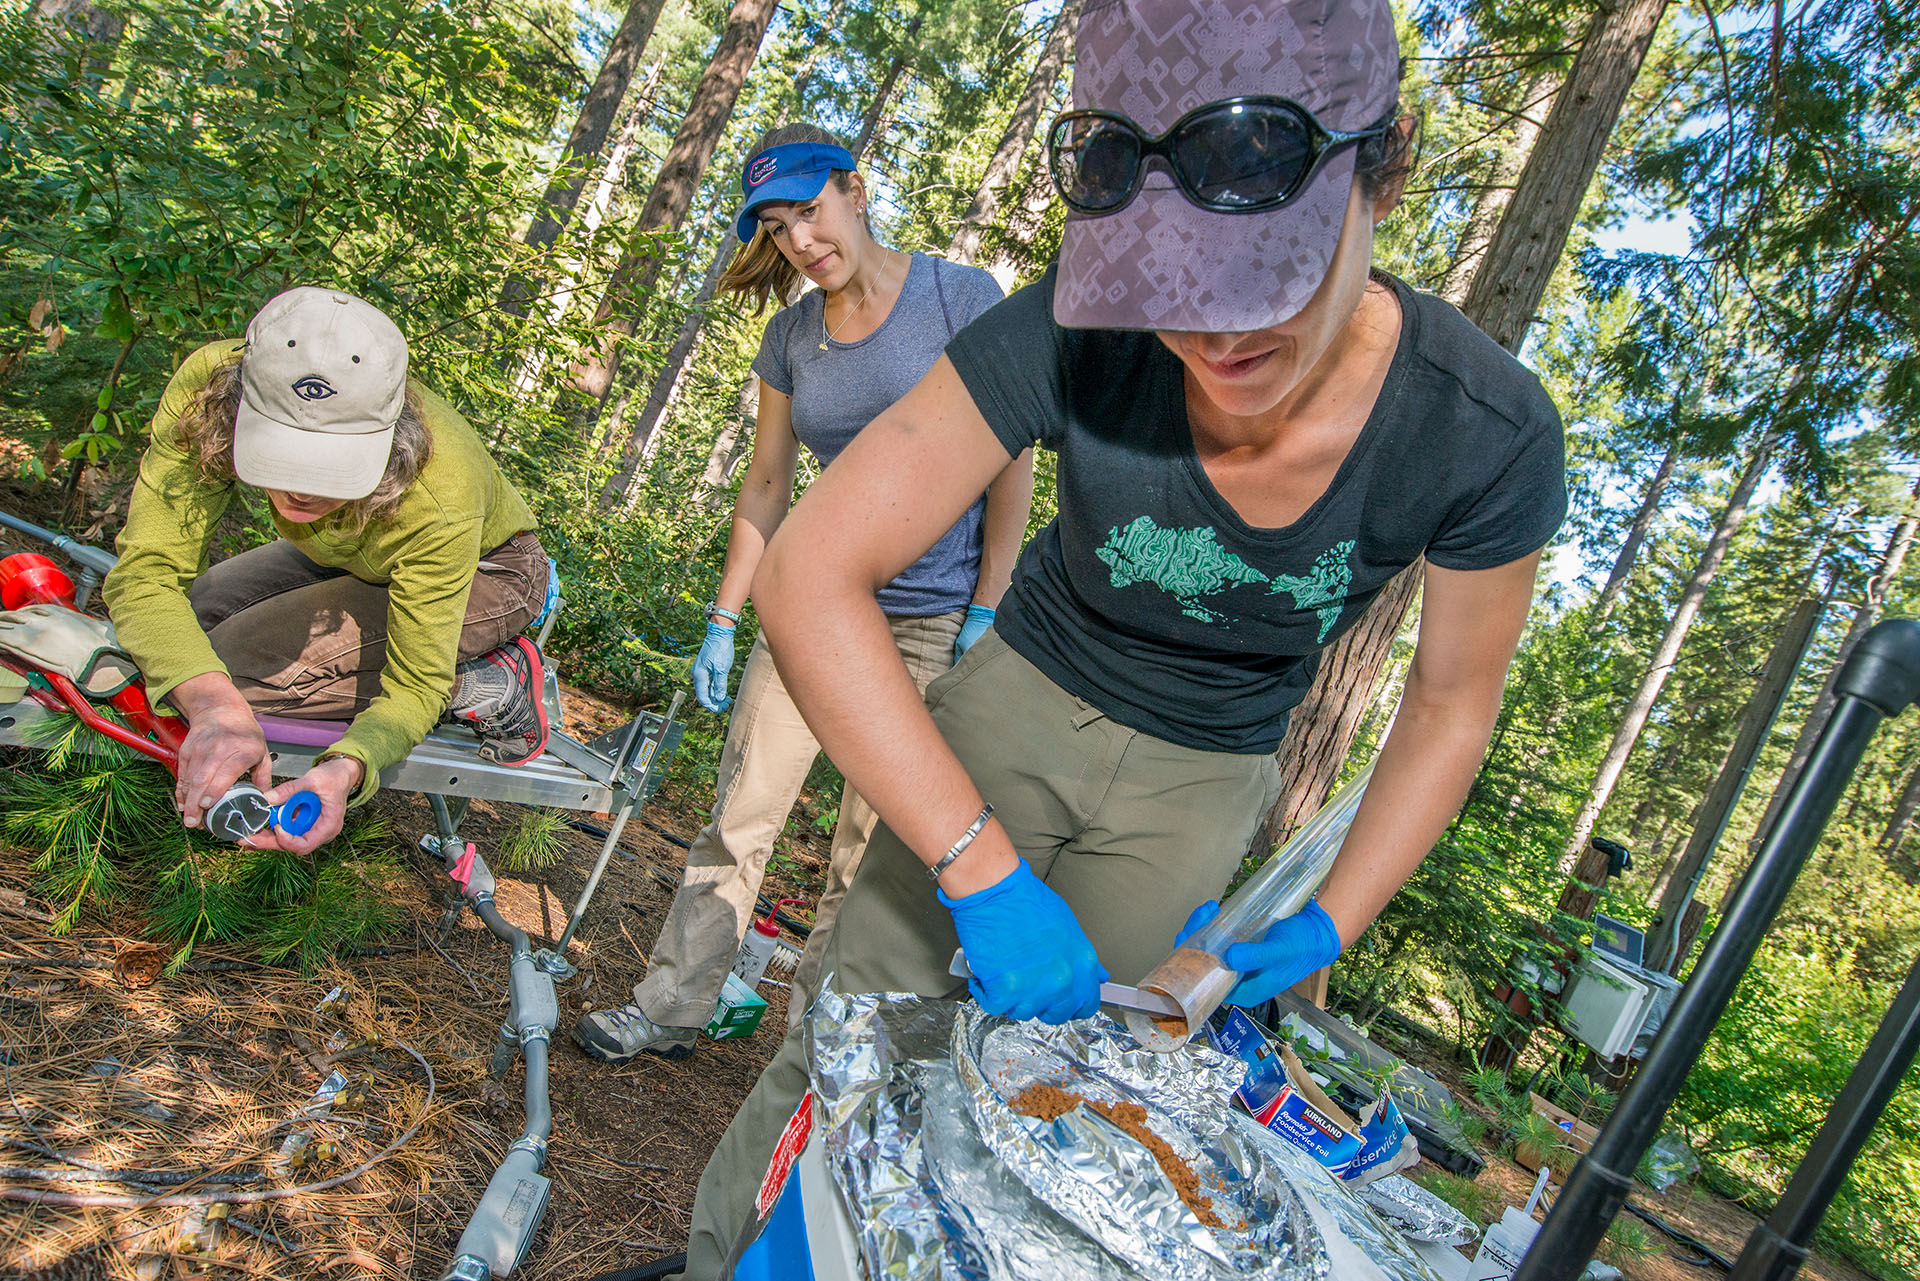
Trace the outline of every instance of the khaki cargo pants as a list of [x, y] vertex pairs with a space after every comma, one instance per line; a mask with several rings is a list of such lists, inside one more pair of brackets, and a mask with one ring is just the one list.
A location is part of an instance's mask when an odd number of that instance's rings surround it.
[[[257, 712], [313, 719], [352, 719], [378, 697], [387, 660], [388, 588], [313, 561], [284, 539], [215, 563], [192, 583], [188, 596], [197, 618], [240, 693]], [[522, 632], [542, 610], [549, 579], [548, 559], [534, 531], [523, 531], [480, 558], [458, 644], [458, 660], [477, 658]]]
[[[933, 718], [1033, 870], [1066, 899], [1115, 981], [1133, 984], [1168, 955], [1176, 932], [1197, 904], [1222, 893], [1246, 852], [1257, 823], [1279, 792], [1274, 756], [1198, 751], [1126, 728], [1056, 685], [990, 631], [927, 694]], [[851, 928], [835, 931], [822, 962], [836, 990], [852, 993], [905, 990], [936, 997], [964, 996], [964, 983], [947, 974], [958, 937], [919, 860], [882, 824], [839, 913]], [[777, 1139], [808, 1088], [802, 1036], [793, 1028], [724, 1135], [698, 1185], [685, 1277], [703, 1281], [727, 1275], [756, 1227], [752, 1205]]]
[[[710, 1020], [754, 909], [769, 857], [820, 749], [779, 676], [764, 639], [756, 638], [740, 681], [719, 768], [716, 802], [711, 819], [691, 844], [683, 879], [655, 944], [645, 979], [634, 988], [634, 1001], [650, 1021], [666, 1027], [702, 1027]], [[789, 1022], [797, 1025], [818, 986], [822, 961], [839, 909], [876, 825], [877, 815], [857, 793], [845, 788], [832, 841], [826, 886], [815, 909], [815, 924], [790, 985]], [[936, 677], [949, 670], [964, 611], [931, 616], [890, 618], [895, 640], [911, 675], [923, 693]]]

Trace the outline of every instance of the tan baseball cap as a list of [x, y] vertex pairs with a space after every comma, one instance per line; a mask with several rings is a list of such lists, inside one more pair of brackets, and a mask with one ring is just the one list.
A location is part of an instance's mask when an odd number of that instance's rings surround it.
[[386, 471], [395, 427], [405, 404], [407, 343], [399, 328], [380, 309], [354, 295], [322, 288], [298, 287], [269, 300], [248, 325], [242, 363], [242, 396], [235, 423], [234, 468], [239, 480], [257, 486], [329, 499], [356, 500], [373, 492]]

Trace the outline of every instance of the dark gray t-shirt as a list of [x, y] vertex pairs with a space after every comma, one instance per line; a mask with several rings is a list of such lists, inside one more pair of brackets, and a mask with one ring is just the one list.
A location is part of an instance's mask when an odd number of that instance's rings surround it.
[[1125, 725], [1192, 748], [1242, 753], [1272, 752], [1313, 677], [1322, 649], [1353, 623], [1391, 577], [1423, 556], [1442, 568], [1493, 568], [1538, 551], [1556, 532], [1566, 509], [1562, 421], [1538, 379], [1449, 305], [1390, 279], [1404, 314], [1399, 343], [1375, 406], [1327, 489], [1294, 523], [1278, 529], [1248, 526], [1210, 483], [1196, 453], [1186, 411], [1182, 363], [1150, 332], [1063, 329], [1052, 320], [1053, 270], [960, 333], [946, 351], [984, 416], [1011, 454], [1037, 443], [1057, 451], [1059, 515], [1024, 549], [995, 624], [1007, 642], [1055, 682]]
[[[792, 397], [793, 431], [825, 468], [873, 419], [899, 399], [926, 374], [956, 332], [1003, 298], [999, 285], [984, 270], [914, 253], [898, 300], [874, 333], [854, 343], [827, 340], [823, 319], [825, 294], [811, 290], [768, 321], [753, 370], [768, 386]], [[984, 499], [979, 501], [922, 557], [877, 593], [878, 603], [888, 616], [923, 617], [965, 608], [973, 596], [982, 550]]]

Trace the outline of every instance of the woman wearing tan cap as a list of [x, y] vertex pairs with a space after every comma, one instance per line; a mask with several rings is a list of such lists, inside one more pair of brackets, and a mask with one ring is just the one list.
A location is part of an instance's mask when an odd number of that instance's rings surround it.
[[[188, 827], [241, 778], [270, 789], [270, 758], [255, 712], [352, 722], [307, 774], [268, 793], [274, 803], [305, 787], [322, 798], [322, 816], [303, 838], [268, 832], [252, 839], [305, 853], [338, 834], [346, 808], [377, 791], [379, 771], [405, 757], [445, 713], [476, 730], [488, 758], [514, 765], [538, 756], [547, 741], [540, 654], [520, 633], [544, 605], [550, 569], [530, 512], [459, 412], [407, 376], [407, 341], [389, 318], [363, 298], [305, 286], [278, 295], [251, 320], [244, 343], [210, 343], [185, 360], [162, 395], [118, 547], [121, 559], [102, 590], [121, 643], [141, 667], [152, 699], [168, 698], [191, 725], [180, 755], [175, 801]], [[215, 528], [241, 482], [265, 490], [279, 540], [206, 567]]]
[[[1170, 952], [1183, 922], [1226, 888], [1280, 784], [1273, 753], [1325, 650], [1401, 569], [1426, 562], [1420, 637], [1401, 706], [1343, 850], [1316, 903], [1222, 958], [1244, 976], [1234, 1000], [1257, 1003], [1332, 961], [1370, 922], [1432, 846], [1464, 796], [1489, 739], [1543, 549], [1565, 514], [1561, 419], [1536, 378], [1446, 304], [1370, 268], [1374, 226], [1392, 211], [1405, 178], [1412, 123], [1398, 116], [1399, 46], [1386, 0], [1089, 0], [1079, 24], [1072, 107], [1049, 131], [1051, 172], [1071, 211], [1056, 267], [961, 332], [923, 382], [869, 427], [799, 503], [768, 551], [753, 590], [779, 669], [822, 745], [882, 818], [824, 961], [840, 990], [963, 995], [947, 964], [962, 946], [986, 1010], [1056, 1022], [1094, 1013], [1102, 979], [1133, 983]], [[1059, 516], [1026, 547], [991, 632], [920, 700], [886, 645], [871, 589], [922, 549], [1013, 455], [1035, 443], [1057, 453]], [[800, 1038], [790, 1037], [730, 1127], [699, 1185], [687, 1275], [718, 1276], [756, 1230], [754, 1204], [777, 1140], [807, 1086]]]

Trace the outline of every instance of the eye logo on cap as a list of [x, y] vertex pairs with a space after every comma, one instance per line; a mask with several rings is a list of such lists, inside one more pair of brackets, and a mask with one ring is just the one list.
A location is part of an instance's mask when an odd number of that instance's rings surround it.
[[762, 156], [751, 164], [747, 172], [746, 178], [748, 186], [756, 186], [768, 179], [777, 167], [778, 162], [773, 156]]
[[292, 390], [303, 399], [311, 402], [333, 397], [339, 393], [323, 377], [316, 375], [309, 375], [292, 384]]

